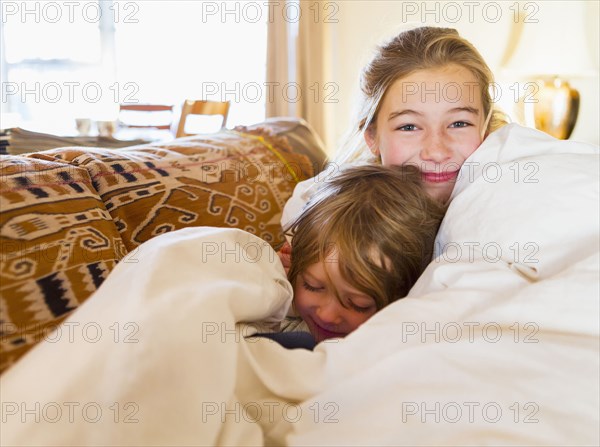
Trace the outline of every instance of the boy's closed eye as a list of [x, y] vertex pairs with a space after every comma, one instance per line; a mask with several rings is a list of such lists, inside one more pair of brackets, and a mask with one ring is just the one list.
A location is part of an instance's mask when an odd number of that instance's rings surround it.
[[325, 289], [324, 287], [320, 287], [314, 286], [310, 284], [304, 279], [302, 282], [303, 287], [307, 290], [311, 292], [319, 292], [324, 290]]
[[348, 307], [349, 307], [358, 312], [365, 313], [376, 310], [376, 306], [374, 301], [372, 298], [365, 296], [352, 296], [347, 299]]
[[318, 292], [326, 290], [326, 281], [325, 281], [314, 274], [308, 271], [305, 271], [299, 275], [303, 288], [311, 292]]
[[[372, 311], [376, 308], [375, 304], [372, 298], [366, 297], [351, 297], [346, 300], [346, 306], [358, 312], [365, 313]], [[316, 293], [323, 292], [325, 289], [325, 287], [320, 287], [314, 286], [309, 283], [305, 280], [302, 280], [302, 285], [305, 289], [311, 292]]]

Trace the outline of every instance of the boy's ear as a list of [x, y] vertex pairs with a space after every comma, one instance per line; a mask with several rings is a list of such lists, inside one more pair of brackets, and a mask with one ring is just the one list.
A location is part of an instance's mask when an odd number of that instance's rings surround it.
[[379, 156], [380, 154], [376, 139], [376, 133], [375, 129], [373, 125], [371, 125], [365, 130], [364, 134], [364, 138], [367, 145], [375, 156]]

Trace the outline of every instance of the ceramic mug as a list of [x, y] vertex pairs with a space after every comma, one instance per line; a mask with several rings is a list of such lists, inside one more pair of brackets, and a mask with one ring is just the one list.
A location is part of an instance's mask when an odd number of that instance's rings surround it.
[[104, 137], [111, 137], [116, 131], [117, 126], [117, 122], [115, 121], [97, 121], [96, 123], [97, 125], [99, 136]]
[[91, 125], [92, 123], [91, 119], [85, 118], [80, 118], [75, 120], [76, 122], [76, 127], [78, 132], [80, 136], [85, 136], [89, 135], [91, 129]]

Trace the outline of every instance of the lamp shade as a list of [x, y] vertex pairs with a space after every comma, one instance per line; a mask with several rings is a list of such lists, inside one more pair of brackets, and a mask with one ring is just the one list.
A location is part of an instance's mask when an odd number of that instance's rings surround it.
[[586, 16], [586, 2], [580, 1], [543, 1], [532, 3], [537, 8], [524, 10], [516, 26], [522, 26], [522, 31], [514, 52], [503, 66], [503, 71], [508, 75], [534, 77], [564, 76], [570, 78], [584, 76], [591, 76], [597, 73], [597, 69], [593, 64], [590, 50], [587, 42], [585, 30]]

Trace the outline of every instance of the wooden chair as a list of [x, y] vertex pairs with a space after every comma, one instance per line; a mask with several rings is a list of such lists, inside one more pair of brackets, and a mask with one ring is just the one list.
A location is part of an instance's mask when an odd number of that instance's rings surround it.
[[224, 102], [201, 100], [186, 100], [183, 105], [176, 136], [179, 137], [193, 135], [185, 132], [185, 126], [188, 115], [220, 115], [223, 117], [221, 127], [221, 129], [225, 127], [230, 105], [229, 101]]

